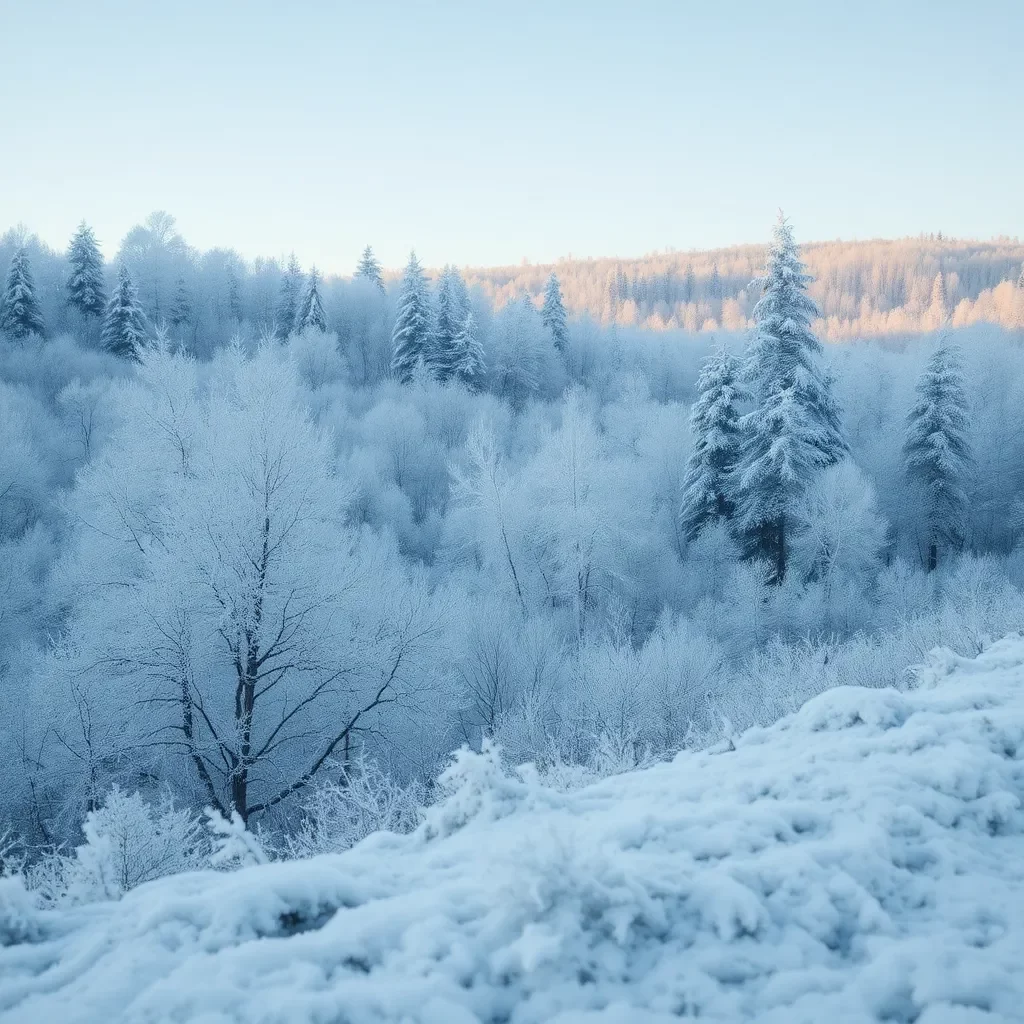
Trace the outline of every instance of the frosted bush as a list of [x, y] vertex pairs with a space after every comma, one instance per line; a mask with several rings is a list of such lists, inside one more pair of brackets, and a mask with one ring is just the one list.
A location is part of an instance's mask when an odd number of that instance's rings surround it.
[[206, 808], [205, 813], [207, 820], [206, 825], [210, 838], [211, 851], [209, 859], [211, 867], [227, 870], [267, 863], [269, 859], [259, 838], [252, 832], [248, 830], [237, 810], [232, 809], [229, 819], [214, 808]]
[[420, 821], [419, 809], [425, 799], [422, 786], [415, 782], [403, 786], [377, 763], [366, 759], [360, 759], [347, 767], [339, 769], [339, 781], [327, 781], [313, 788], [302, 803], [300, 823], [297, 832], [286, 839], [286, 846], [289, 856], [306, 857], [324, 853], [335, 853], [349, 848], [371, 833], [382, 831], [403, 833], [412, 831]]

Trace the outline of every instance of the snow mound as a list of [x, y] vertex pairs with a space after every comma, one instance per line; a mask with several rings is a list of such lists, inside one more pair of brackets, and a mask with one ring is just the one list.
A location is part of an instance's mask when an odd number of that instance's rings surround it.
[[909, 692], [848, 688], [825, 694], [776, 726], [746, 733], [727, 751], [682, 755], [672, 763], [604, 781], [565, 796], [542, 788], [529, 771], [513, 780], [495, 770], [494, 753], [462, 755], [445, 780], [451, 794], [413, 836], [375, 835], [344, 855], [173, 877], [142, 886], [116, 902], [31, 915], [18, 903], [21, 941], [0, 947], [0, 1021], [15, 1022], [193, 1022], [197, 1024], [472, 1024], [651, 1024], [686, 1019], [770, 1024], [955, 1023], [1024, 1021], [1024, 639], [1013, 636], [970, 661], [937, 651]]

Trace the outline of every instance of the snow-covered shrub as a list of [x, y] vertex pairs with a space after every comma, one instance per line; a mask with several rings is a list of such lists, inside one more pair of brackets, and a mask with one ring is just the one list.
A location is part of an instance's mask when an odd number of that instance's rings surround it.
[[210, 865], [216, 869], [229, 870], [267, 863], [269, 859], [261, 841], [253, 832], [249, 831], [237, 810], [232, 809], [229, 819], [215, 809], [207, 807], [205, 811], [207, 829], [210, 835], [211, 852], [209, 858]]
[[38, 938], [41, 932], [41, 923], [38, 903], [36, 897], [26, 889], [24, 880], [19, 874], [0, 878], [0, 946], [10, 945]]
[[82, 829], [86, 841], [77, 847], [72, 857], [57, 850], [45, 854], [28, 872], [29, 883], [49, 902], [85, 903], [106, 899], [115, 899], [137, 886], [160, 877], [193, 869], [203, 864], [207, 845], [200, 820], [187, 809], [174, 807], [168, 798], [154, 805], [138, 794], [126, 794], [115, 786], [107, 795], [101, 807], [88, 813]]
[[373, 832], [384, 831], [403, 833], [412, 831], [420, 821], [420, 808], [425, 801], [424, 789], [416, 781], [404, 786], [375, 762], [362, 758], [340, 770], [338, 781], [326, 781], [312, 789], [303, 802], [301, 820], [297, 832], [286, 839], [287, 853], [293, 857], [305, 857], [325, 853], [336, 853], [349, 848]]

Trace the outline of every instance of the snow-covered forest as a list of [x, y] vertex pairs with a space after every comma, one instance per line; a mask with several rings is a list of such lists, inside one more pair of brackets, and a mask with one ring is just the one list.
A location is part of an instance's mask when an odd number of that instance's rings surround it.
[[[12, 231], [0, 247], [8, 265], [0, 306], [0, 696], [5, 788], [0, 856], [48, 901], [84, 901], [222, 856], [281, 858], [342, 850], [375, 828], [411, 829], [455, 748], [497, 744], [510, 765], [528, 762], [557, 789], [725, 742], [753, 724], [769, 725], [820, 692], [847, 684], [904, 685], [907, 669], [940, 642], [965, 656], [1024, 621], [1024, 466], [1022, 330], [1001, 314], [975, 323], [955, 312], [998, 284], [965, 260], [933, 275], [920, 319], [899, 335], [824, 343], [822, 312], [790, 224], [780, 217], [754, 277], [741, 282], [747, 307], [733, 329], [647, 329], [565, 299], [580, 284], [574, 266], [557, 267], [533, 290], [497, 295], [486, 272], [408, 266], [386, 274], [367, 247], [350, 278], [324, 279], [315, 269], [190, 249], [165, 213], [130, 231], [109, 262], [84, 223], [63, 254]], [[1019, 247], [998, 271], [1008, 309], [1022, 309]], [[832, 306], [843, 278], [828, 279]], [[887, 280], [884, 261], [866, 276]], [[949, 242], [932, 249], [941, 268]]]

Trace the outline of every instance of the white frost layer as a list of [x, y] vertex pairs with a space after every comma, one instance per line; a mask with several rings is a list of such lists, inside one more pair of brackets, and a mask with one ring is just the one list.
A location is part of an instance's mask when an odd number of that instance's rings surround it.
[[824, 694], [775, 727], [745, 734], [734, 751], [680, 756], [675, 762], [560, 796], [530, 783], [497, 779], [482, 758], [463, 760], [464, 787], [413, 836], [377, 835], [344, 855], [250, 868], [232, 874], [198, 873], [147, 884], [121, 900], [42, 917], [40, 934], [0, 950], [0, 1021], [7, 1022], [193, 1022], [493, 1024], [642, 1024], [680, 1020], [812, 1024], [882, 1021], [953, 1024], [1024, 1020], [1024, 640], [1001, 640], [973, 662], [937, 654], [912, 693], [850, 688]]

